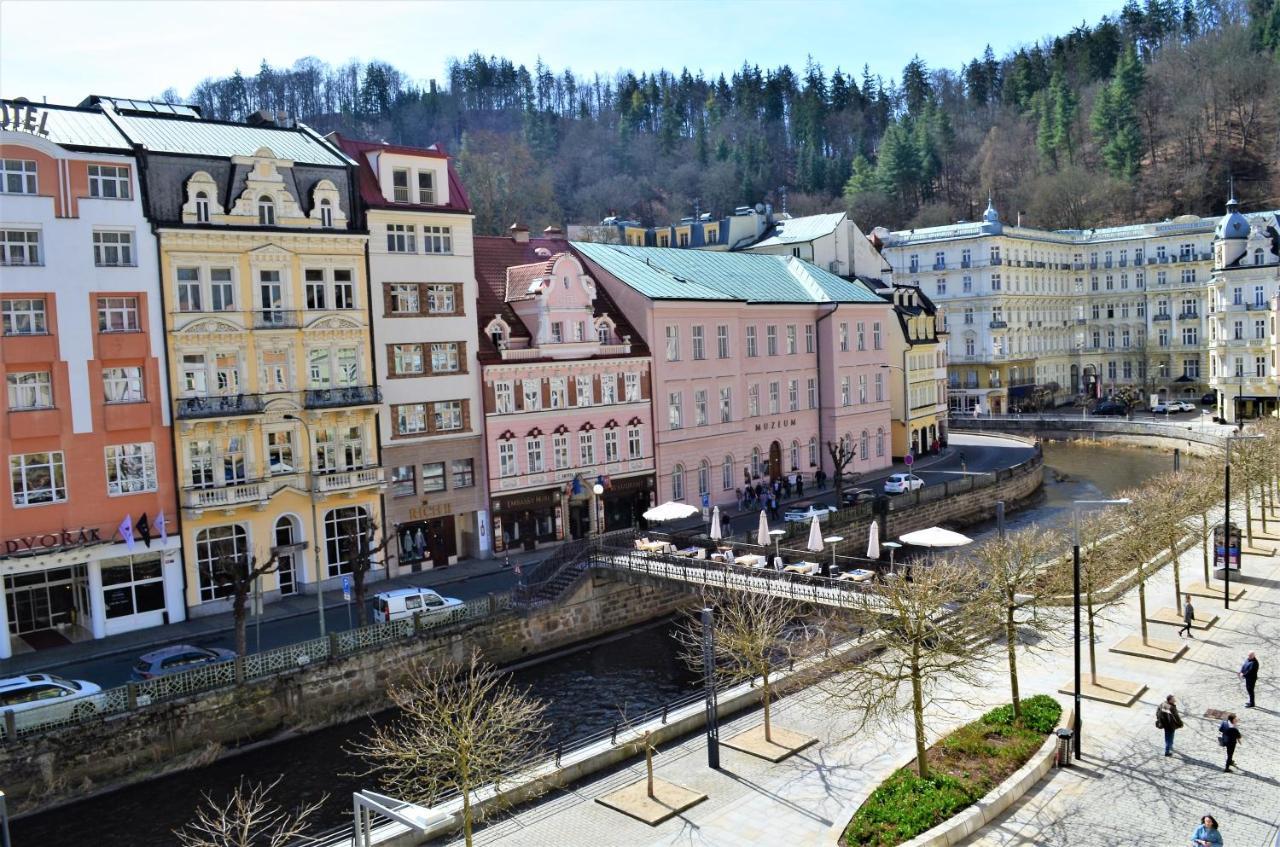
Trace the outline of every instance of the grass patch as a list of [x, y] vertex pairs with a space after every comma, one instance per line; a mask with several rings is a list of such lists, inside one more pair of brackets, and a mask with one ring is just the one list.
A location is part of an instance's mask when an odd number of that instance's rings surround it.
[[873, 792], [858, 810], [844, 833], [843, 843], [852, 847], [894, 847], [939, 824], [973, 804], [1027, 762], [1057, 724], [1062, 708], [1051, 696], [1039, 695], [1023, 701], [1023, 722], [1014, 723], [1012, 705], [998, 707], [972, 723], [962, 726], [929, 748], [926, 754], [932, 776], [926, 780], [918, 777], [915, 760], [894, 773]]

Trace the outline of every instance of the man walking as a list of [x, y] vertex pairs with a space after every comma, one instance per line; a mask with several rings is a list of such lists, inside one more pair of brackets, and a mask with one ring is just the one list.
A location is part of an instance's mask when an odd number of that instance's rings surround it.
[[1241, 739], [1242, 735], [1236, 724], [1237, 716], [1231, 712], [1220, 725], [1220, 743], [1226, 748], [1227, 756], [1223, 772], [1229, 772], [1234, 762], [1234, 750]]
[[1174, 696], [1170, 694], [1166, 698], [1165, 702], [1161, 703], [1157, 710], [1155, 722], [1157, 727], [1164, 730], [1165, 748], [1164, 755], [1168, 757], [1172, 756], [1175, 731], [1183, 727], [1183, 722], [1179, 715]]
[[1251, 650], [1237, 675], [1243, 679], [1248, 697], [1246, 707], [1251, 708], [1255, 706], [1255, 688], [1259, 667], [1259, 663], [1255, 653]]
[[1178, 631], [1180, 635], [1184, 632], [1189, 639], [1194, 637], [1191, 631], [1192, 624], [1194, 620], [1195, 612], [1190, 593], [1186, 597], [1183, 614], [1184, 625]]

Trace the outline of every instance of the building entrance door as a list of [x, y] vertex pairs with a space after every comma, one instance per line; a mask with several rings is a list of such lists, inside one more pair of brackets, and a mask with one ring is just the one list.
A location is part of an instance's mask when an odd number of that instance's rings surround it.
[[772, 480], [777, 480], [781, 478], [782, 470], [782, 449], [779, 441], [773, 441], [770, 446], [768, 472]]
[[275, 532], [275, 544], [277, 548], [286, 548], [287, 552], [283, 551], [278, 553], [277, 569], [279, 590], [282, 595], [296, 594], [297, 588], [296, 555], [292, 549], [297, 540], [294, 530], [293, 522], [290, 517], [284, 516], [277, 521]]
[[[5, 588], [10, 634], [27, 637], [26, 641], [36, 647], [53, 646], [38, 637], [45, 633], [56, 634], [56, 630], [78, 624], [87, 626], [91, 614], [87, 590], [87, 574], [85, 564], [71, 567], [52, 569], [35, 573], [14, 575], [5, 578]], [[66, 640], [59, 638], [58, 644]]]

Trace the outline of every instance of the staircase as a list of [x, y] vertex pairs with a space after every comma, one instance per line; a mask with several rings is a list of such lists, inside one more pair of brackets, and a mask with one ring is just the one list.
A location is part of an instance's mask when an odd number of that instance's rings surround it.
[[565, 596], [588, 571], [603, 542], [616, 533], [610, 533], [605, 536], [566, 542], [546, 559], [527, 568], [515, 590], [513, 601], [519, 608], [528, 609], [553, 603]]

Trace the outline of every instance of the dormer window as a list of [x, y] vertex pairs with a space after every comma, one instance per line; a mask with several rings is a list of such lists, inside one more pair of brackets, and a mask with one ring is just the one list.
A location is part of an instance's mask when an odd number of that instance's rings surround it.
[[409, 183], [409, 169], [395, 169], [392, 174], [393, 178], [393, 201], [399, 203], [407, 203], [411, 202]]
[[506, 341], [506, 333], [501, 327], [496, 327], [491, 329], [489, 336], [494, 345], [500, 349], [504, 348]]
[[426, 171], [421, 171], [417, 173], [418, 191], [418, 203], [425, 205], [435, 205], [436, 201], [435, 199], [434, 176], [432, 172]]
[[327, 199], [320, 201], [320, 214], [321, 226], [325, 228], [332, 228], [333, 224], [333, 212], [331, 202]]
[[196, 219], [197, 223], [209, 223], [210, 217], [210, 206], [208, 196], [206, 192], [201, 191], [196, 193], [195, 204]]
[[275, 225], [276, 221], [276, 216], [274, 203], [271, 197], [267, 195], [261, 195], [258, 200], [258, 215], [260, 225], [269, 226]]
[[611, 339], [611, 330], [608, 324], [602, 323], [597, 326], [599, 344], [609, 344]]

